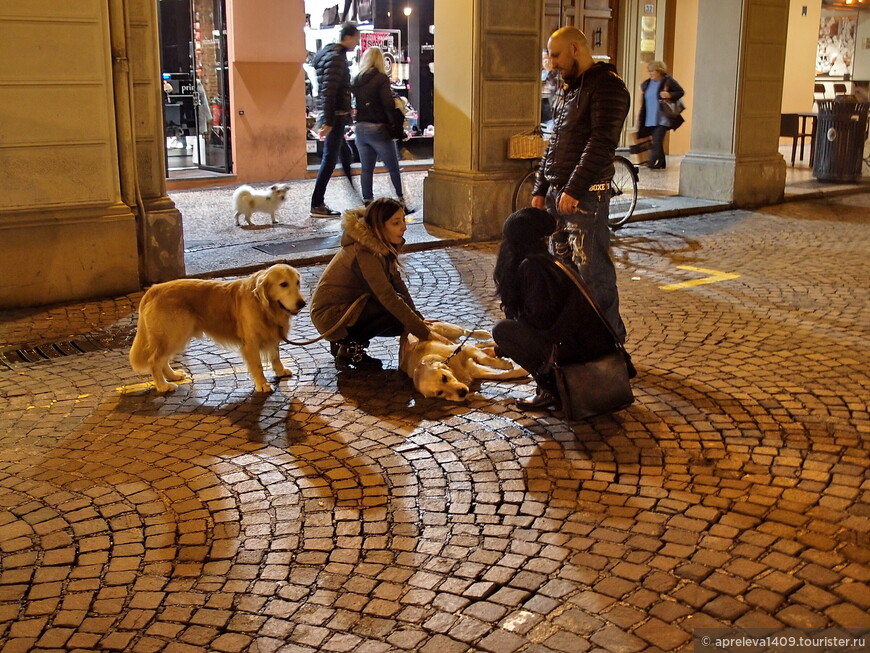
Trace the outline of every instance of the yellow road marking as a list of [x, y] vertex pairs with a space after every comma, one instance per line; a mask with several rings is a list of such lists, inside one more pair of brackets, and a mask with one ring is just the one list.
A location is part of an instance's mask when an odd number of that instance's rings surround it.
[[739, 278], [741, 275], [734, 273], [729, 273], [710, 269], [700, 268], [692, 266], [680, 265], [676, 268], [706, 274], [710, 276], [669, 285], [659, 286], [660, 290], [674, 290], [724, 281]]

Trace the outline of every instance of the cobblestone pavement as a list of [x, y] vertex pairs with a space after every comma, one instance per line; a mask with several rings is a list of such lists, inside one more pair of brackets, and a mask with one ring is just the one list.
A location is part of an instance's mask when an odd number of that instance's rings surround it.
[[[532, 390], [528, 382], [485, 382], [467, 405], [422, 400], [395, 367], [395, 343], [378, 343], [373, 352], [392, 361], [382, 373], [338, 373], [323, 345], [285, 348], [284, 357], [296, 374], [270, 396], [256, 395], [239, 356], [197, 340], [179, 360], [194, 379], [169, 396], [156, 395], [128, 366], [125, 341], [134, 325], [138, 294], [95, 302], [2, 313], [1, 350], [89, 335], [117, 343], [113, 347], [0, 370], [0, 651], [426, 651], [550, 652], [691, 650], [694, 629], [719, 625], [821, 627], [870, 625], [870, 417], [868, 413], [868, 195], [632, 225], [615, 240], [623, 309], [638, 370], [635, 405], [616, 415], [570, 425], [555, 416], [521, 414], [510, 401]], [[496, 247], [487, 244], [407, 254], [404, 271], [424, 313], [469, 325], [489, 325], [499, 316], [490, 278]], [[715, 273], [740, 275], [704, 285], [669, 286]], [[293, 330], [297, 339], [314, 335], [306, 313]], [[323, 268], [302, 270], [309, 290]]]

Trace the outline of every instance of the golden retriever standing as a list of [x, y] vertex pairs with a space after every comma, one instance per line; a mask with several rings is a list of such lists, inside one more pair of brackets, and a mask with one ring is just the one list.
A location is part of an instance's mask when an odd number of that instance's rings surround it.
[[169, 360], [184, 349], [192, 338], [205, 334], [223, 346], [240, 350], [258, 392], [270, 392], [274, 389], [264, 376], [261, 356], [268, 356], [276, 376], [283, 377], [293, 374], [281, 361], [278, 346], [288, 336], [291, 316], [297, 314], [306, 304], [300, 288], [300, 276], [296, 269], [286, 264], [278, 264], [241, 279], [230, 281], [180, 279], [154, 285], [143, 296], [139, 306], [138, 328], [130, 353], [130, 363], [135, 372], [151, 373], [158, 392], [167, 392], [177, 388], [173, 382], [185, 378], [184, 373], [171, 369]]
[[469, 393], [469, 383], [477, 379], [514, 379], [526, 377], [528, 371], [514, 365], [511, 361], [490, 355], [487, 351], [493, 343], [458, 344], [461, 338], [491, 341], [491, 334], [482, 330], [469, 331], [457, 325], [445, 322], [429, 323], [430, 329], [457, 344], [448, 344], [434, 340], [421, 340], [409, 333], [403, 335], [400, 342], [399, 368], [411, 378], [417, 391], [427, 398], [437, 397], [452, 401], [464, 401]]

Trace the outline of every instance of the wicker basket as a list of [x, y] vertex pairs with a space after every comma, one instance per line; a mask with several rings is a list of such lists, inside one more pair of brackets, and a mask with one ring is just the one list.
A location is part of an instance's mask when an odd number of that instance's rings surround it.
[[534, 129], [519, 133], [511, 136], [508, 142], [508, 158], [515, 159], [533, 159], [540, 158], [545, 151], [549, 141], [544, 139], [540, 129]]

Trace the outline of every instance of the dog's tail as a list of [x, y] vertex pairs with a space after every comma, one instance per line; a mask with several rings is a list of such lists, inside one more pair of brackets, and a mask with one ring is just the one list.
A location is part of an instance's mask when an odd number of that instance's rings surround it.
[[151, 343], [145, 321], [143, 319], [143, 309], [145, 304], [144, 297], [139, 306], [139, 315], [137, 331], [133, 341], [129, 355], [129, 360], [133, 370], [140, 373], [150, 373], [150, 368], [149, 362], [153, 349], [153, 344]]

